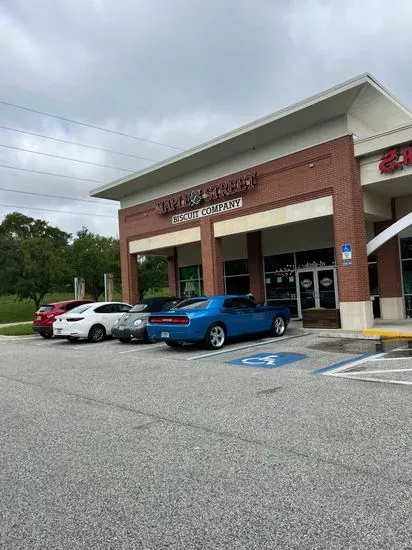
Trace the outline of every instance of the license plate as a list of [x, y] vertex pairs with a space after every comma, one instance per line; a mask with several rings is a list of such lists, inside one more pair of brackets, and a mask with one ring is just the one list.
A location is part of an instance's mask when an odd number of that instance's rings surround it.
[[37, 316], [36, 319], [37, 321], [41, 320], [41, 316]]
[[124, 326], [118, 326], [118, 328], [120, 331], [124, 330]]
[[164, 338], [169, 338], [169, 332], [161, 332], [161, 337]]

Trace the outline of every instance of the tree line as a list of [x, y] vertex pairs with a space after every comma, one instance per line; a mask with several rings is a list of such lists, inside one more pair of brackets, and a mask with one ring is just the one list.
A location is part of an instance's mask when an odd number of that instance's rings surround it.
[[[95, 234], [84, 228], [73, 235], [52, 226], [44, 220], [31, 218], [15, 211], [5, 216], [0, 225], [0, 295], [13, 294], [22, 299], [29, 299], [33, 301], [37, 309], [47, 294], [53, 292], [66, 292], [73, 295], [73, 277], [84, 277], [87, 292], [94, 300], [98, 300], [104, 293], [104, 273], [113, 273], [115, 288], [119, 292], [121, 287], [120, 268], [120, 248], [118, 239]], [[139, 257], [139, 279], [140, 299], [151, 290], [158, 290], [167, 286], [167, 259], [163, 257]]]

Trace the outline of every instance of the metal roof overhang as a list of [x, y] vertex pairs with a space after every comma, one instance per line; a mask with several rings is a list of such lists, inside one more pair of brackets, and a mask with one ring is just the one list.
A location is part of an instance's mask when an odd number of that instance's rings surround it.
[[232, 156], [240, 154], [264, 144], [346, 114], [361, 91], [367, 86], [381, 89], [370, 75], [366, 74], [353, 79], [330, 90], [319, 94], [273, 114], [246, 125], [234, 131], [223, 135], [215, 139], [148, 167], [134, 174], [125, 177], [90, 191], [91, 196], [107, 199], [118, 200], [136, 191], [158, 185], [220, 161]]

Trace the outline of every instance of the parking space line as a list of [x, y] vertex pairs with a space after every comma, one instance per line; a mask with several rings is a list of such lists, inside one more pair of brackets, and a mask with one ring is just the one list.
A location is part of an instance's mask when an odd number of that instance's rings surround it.
[[[387, 379], [383, 379], [371, 377], [369, 378], [350, 373], [333, 374], [332, 376], [341, 378], [346, 379], [362, 381], [369, 382], [374, 382], [390, 384], [401, 385], [412, 385], [412, 381], [407, 381]], [[361, 374], [366, 374], [365, 372]], [[384, 372], [386, 371], [381, 371]]]
[[189, 357], [185, 360], [191, 360], [202, 359], [234, 352], [246, 349], [262, 346], [275, 343], [279, 343], [283, 342], [287, 340], [298, 338], [310, 335], [312, 333], [306, 333], [302, 334], [270, 339], [272, 340], [266, 340], [262, 342], [251, 344], [247, 344], [242, 346], [238, 346], [234, 348], [230, 348], [223, 350], [208, 353], [196, 356]]
[[[403, 361], [407, 360], [411, 361], [412, 359], [412, 357], [383, 357], [380, 359], [371, 359], [371, 361]], [[390, 353], [392, 353], [391, 351]]]
[[138, 351], [146, 350], [151, 349], [154, 347], [164, 346], [164, 342], [160, 342], [162, 343], [152, 344], [149, 346], [141, 346], [137, 347], [137, 346], [133, 349], [128, 350], [120, 352], [120, 354], [125, 354], [132, 353]]
[[[362, 374], [370, 374], [395, 373], [408, 372], [412, 372], [412, 368], [403, 368], [399, 369], [384, 369], [368, 371], [362, 371]], [[347, 373], [347, 377], [351, 375], [351, 373]]]

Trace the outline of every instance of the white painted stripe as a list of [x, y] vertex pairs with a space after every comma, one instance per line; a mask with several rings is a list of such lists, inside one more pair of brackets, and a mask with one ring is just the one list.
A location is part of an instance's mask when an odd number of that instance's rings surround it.
[[346, 363], [346, 364], [339, 367], [332, 371], [328, 371], [320, 374], [325, 375], [334, 376], [341, 372], [345, 371], [359, 365], [375, 360], [375, 358], [381, 357], [385, 355], [385, 353], [381, 353], [374, 356], [369, 356], [362, 359], [357, 360], [350, 363]]
[[[385, 358], [377, 359], [371, 359], [371, 361], [409, 361], [407, 360], [412, 361], [412, 357], [398, 357], [400, 358], [392, 357], [383, 357]], [[392, 353], [391, 351], [390, 353]]]
[[412, 381], [402, 381], [396, 380], [375, 378], [371, 377], [372, 378], [367, 378], [359, 376], [357, 376], [354, 374], [345, 374], [341, 373], [343, 374], [337, 374], [333, 376], [338, 377], [345, 379], [356, 380], [370, 382], [375, 382], [391, 384], [400, 385], [412, 385]]
[[267, 345], [273, 343], [280, 343], [291, 339], [298, 338], [309, 335], [311, 333], [306, 333], [302, 334], [276, 338], [270, 339], [262, 342], [229, 348], [222, 350], [218, 351], [190, 357], [185, 360], [194, 360], [199, 359], [216, 356], [256, 347]]
[[[412, 368], [407, 368], [401, 369], [403, 368], [399, 369], [384, 369], [369, 371], [362, 371], [362, 374], [379, 374], [407, 372], [412, 372]], [[348, 377], [351, 373], [347, 373]]]
[[164, 346], [166, 345], [162, 342], [161, 343], [146, 345], [140, 345], [138, 348], [137, 346], [133, 349], [128, 350], [120, 352], [120, 354], [124, 354], [133, 353], [139, 351], [147, 351], [155, 347]]
[[103, 347], [105, 346], [101, 343], [90, 343], [86, 342], [82, 345], [72, 346], [68, 347], [68, 349], [75, 350], [84, 350], [91, 349], [98, 345]]

